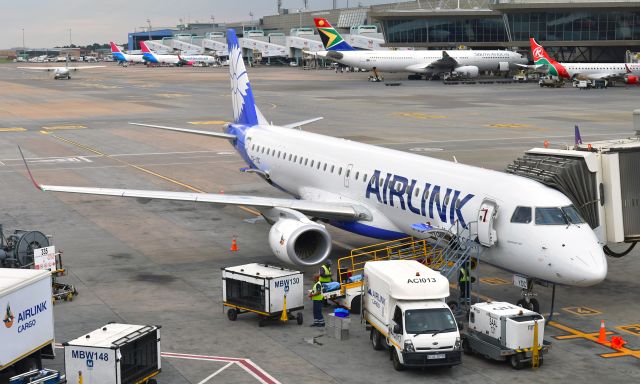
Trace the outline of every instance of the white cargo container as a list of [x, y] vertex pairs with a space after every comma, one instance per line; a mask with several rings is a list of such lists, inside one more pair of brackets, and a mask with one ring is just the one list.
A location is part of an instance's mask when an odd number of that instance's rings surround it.
[[16, 369], [17, 373], [25, 372], [36, 366], [41, 367], [41, 358], [48, 357], [53, 358], [54, 328], [54, 323], [52, 303], [52, 284], [50, 271], [24, 269], [0, 268], [0, 318], [3, 323], [0, 327], [0, 371], [12, 366]]
[[449, 283], [446, 277], [414, 260], [367, 261], [364, 270], [364, 284], [363, 288], [364, 300], [363, 314], [368, 325], [371, 325], [371, 338], [373, 348], [377, 350], [389, 349], [395, 370], [400, 370], [406, 367], [451, 366], [461, 364], [461, 344], [458, 326], [452, 312], [444, 301], [449, 295]]
[[463, 335], [463, 347], [466, 353], [475, 352], [496, 360], [504, 360], [509, 359], [514, 368], [519, 369], [526, 363], [531, 361], [534, 344], [534, 331], [535, 323], [538, 323], [538, 333], [535, 347], [541, 352], [539, 362], [542, 363], [542, 354], [548, 350], [550, 344], [544, 341], [544, 328], [545, 320], [543, 316], [537, 313], [506, 302], [485, 302], [472, 305], [469, 314], [469, 324]]
[[111, 323], [78, 338], [63, 344], [64, 348], [65, 366], [66, 377], [69, 383], [100, 384], [113, 384], [156, 383], [154, 378], [161, 370], [161, 355], [159, 326], [151, 326]]
[[[253, 263], [222, 269], [223, 305], [228, 307], [227, 315], [230, 320], [235, 321], [239, 313], [252, 312], [260, 316], [260, 326], [264, 325], [264, 320], [281, 318], [284, 308], [284, 301], [286, 295], [286, 314], [304, 309], [303, 273], [298, 271], [266, 264]], [[303, 323], [302, 313], [298, 312], [295, 318], [299, 325]]]

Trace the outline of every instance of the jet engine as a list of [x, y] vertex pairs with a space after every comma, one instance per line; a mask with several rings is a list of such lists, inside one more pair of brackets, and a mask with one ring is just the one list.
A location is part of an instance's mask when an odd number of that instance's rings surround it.
[[624, 78], [624, 82], [627, 84], [638, 84], [639, 80], [640, 80], [638, 76], [632, 75], [626, 75]]
[[318, 264], [328, 257], [331, 247], [331, 238], [325, 226], [314, 222], [305, 217], [303, 218], [281, 218], [275, 222], [269, 233], [269, 243], [273, 252], [277, 258], [284, 262], [301, 266], [310, 266]]
[[476, 66], [460, 66], [462, 67], [458, 67], [452, 72], [454, 73], [462, 76], [474, 78], [479, 76], [479, 68]]

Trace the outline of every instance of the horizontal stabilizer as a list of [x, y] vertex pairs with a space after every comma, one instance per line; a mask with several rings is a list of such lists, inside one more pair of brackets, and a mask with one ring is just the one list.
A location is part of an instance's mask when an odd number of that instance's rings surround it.
[[130, 122], [129, 125], [134, 125], [154, 128], [167, 130], [181, 132], [201, 135], [229, 139], [235, 139], [236, 137], [235, 135], [221, 132], [214, 132], [195, 130], [183, 128], [170, 127], [164, 126], [147, 124], [135, 123]]
[[314, 118], [289, 124], [284, 125], [283, 127], [288, 128], [297, 128], [320, 120], [324, 118], [322, 117], [318, 117]]

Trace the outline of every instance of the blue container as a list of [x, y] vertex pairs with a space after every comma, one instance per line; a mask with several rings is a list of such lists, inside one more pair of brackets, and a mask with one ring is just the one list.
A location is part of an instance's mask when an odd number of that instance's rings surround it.
[[347, 309], [343, 308], [337, 308], [334, 310], [334, 314], [337, 318], [338, 317], [344, 318], [349, 316], [349, 312]]

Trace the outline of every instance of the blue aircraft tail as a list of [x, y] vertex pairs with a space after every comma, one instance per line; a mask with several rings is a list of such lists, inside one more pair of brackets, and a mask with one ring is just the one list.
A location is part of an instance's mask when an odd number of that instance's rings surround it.
[[583, 144], [581, 136], [578, 125], [575, 125], [574, 134], [575, 142], [575, 146], [577, 146], [581, 144]]
[[231, 85], [232, 99], [234, 115], [234, 123], [250, 126], [263, 124], [267, 124], [266, 120], [262, 115], [256, 106], [252, 90], [242, 55], [242, 49], [240, 45], [234, 29], [228, 29], [227, 34], [227, 39], [229, 58], [229, 64]]

